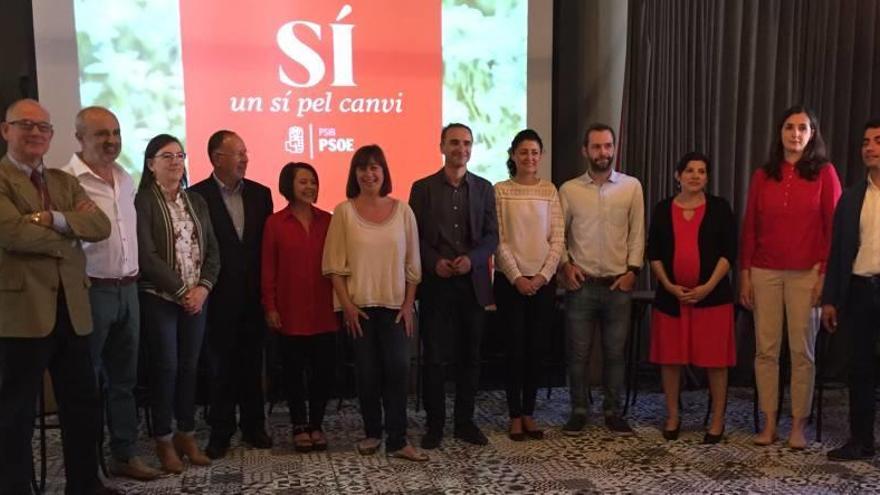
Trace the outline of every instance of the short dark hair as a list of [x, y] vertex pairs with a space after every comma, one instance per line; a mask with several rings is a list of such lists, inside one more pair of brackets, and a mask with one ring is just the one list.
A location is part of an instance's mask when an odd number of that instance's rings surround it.
[[452, 122], [443, 127], [441, 131], [440, 141], [441, 145], [445, 140], [446, 135], [448, 130], [455, 128], [459, 128], [467, 130], [473, 140], [473, 133], [470, 127], [462, 123]]
[[687, 153], [681, 157], [675, 166], [675, 172], [680, 175], [687, 167], [688, 163], [691, 161], [701, 161], [705, 164], [707, 177], [710, 175], [711, 163], [707, 155], [700, 152], [693, 151]]
[[292, 204], [295, 200], [293, 182], [298, 170], [305, 170], [311, 172], [315, 179], [317, 188], [319, 191], [320, 185], [317, 172], [313, 166], [304, 162], [288, 162], [281, 170], [279, 176], [279, 192]]
[[509, 174], [513, 178], [516, 174], [516, 166], [515, 162], [511, 156], [522, 142], [527, 141], [536, 141], [540, 149], [543, 153], [543, 143], [537, 132], [531, 129], [524, 129], [516, 134], [508, 151], [509, 156], [507, 162], [506, 162]]
[[207, 151], [209, 160], [213, 165], [213, 153], [221, 147], [225, 138], [229, 136], [233, 136], [237, 134], [233, 131], [222, 129], [224, 130], [219, 130], [213, 133], [208, 140], [207, 145]]
[[873, 118], [867, 121], [865, 125], [864, 130], [876, 128], [880, 128], [880, 117], [876, 117], [878, 118]]
[[607, 131], [611, 133], [612, 137], [612, 143], [616, 145], [616, 135], [613, 129], [609, 125], [602, 123], [594, 123], [588, 126], [584, 134], [583, 142], [583, 146], [588, 146], [589, 142], [589, 137], [590, 133], [595, 132], [600, 132]]
[[346, 186], [346, 197], [350, 199], [358, 196], [361, 192], [360, 187], [357, 182], [356, 173], [356, 169], [365, 169], [372, 161], [381, 166], [383, 173], [383, 183], [380, 188], [379, 194], [384, 197], [391, 193], [392, 187], [391, 176], [383, 150], [376, 144], [361, 146], [352, 156], [351, 163]]
[[[178, 138], [169, 134], [160, 134], [155, 136], [148, 142], [144, 154], [143, 168], [138, 188], [140, 190], [146, 189], [152, 186], [155, 182], [155, 176], [148, 166], [150, 160], [154, 158], [156, 153], [162, 148], [171, 143], [177, 143], [184, 150], [183, 144]], [[181, 178], [181, 188], [186, 188], [188, 184], [186, 169]]]

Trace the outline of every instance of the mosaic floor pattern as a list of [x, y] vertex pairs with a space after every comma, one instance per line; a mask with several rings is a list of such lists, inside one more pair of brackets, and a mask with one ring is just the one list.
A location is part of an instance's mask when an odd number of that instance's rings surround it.
[[[815, 443], [801, 452], [789, 449], [781, 442], [769, 447], [752, 446], [752, 389], [732, 389], [728, 408], [726, 441], [716, 446], [701, 445], [706, 399], [705, 391], [685, 392], [681, 439], [665, 443], [658, 429], [664, 411], [661, 394], [642, 394], [629, 414], [636, 436], [615, 436], [602, 427], [597, 404], [584, 435], [568, 438], [558, 430], [568, 414], [568, 398], [564, 389], [556, 389], [548, 400], [543, 389], [539, 394], [537, 419], [547, 430], [543, 441], [512, 442], [506, 435], [507, 419], [503, 392], [480, 392], [476, 421], [491, 440], [487, 447], [474, 447], [451, 438], [450, 426], [441, 448], [430, 452], [430, 462], [418, 464], [386, 457], [382, 451], [372, 456], [359, 456], [352, 447], [363, 431], [355, 400], [346, 400], [338, 411], [334, 400], [329, 408], [325, 426], [331, 447], [327, 452], [302, 454], [293, 451], [286, 409], [277, 405], [269, 420], [269, 430], [276, 443], [272, 450], [253, 450], [240, 447], [236, 436], [228, 457], [208, 467], [187, 466], [185, 473], [146, 483], [111, 477], [106, 483], [132, 494], [260, 494], [294, 495], [347, 493], [480, 494], [538, 493], [557, 494], [627, 493], [646, 494], [687, 493], [845, 494], [880, 493], [880, 462], [833, 463], [826, 460], [825, 452], [845, 440], [846, 395], [843, 390], [826, 392], [823, 444]], [[57, 430], [49, 432], [47, 493], [63, 493], [63, 471]], [[409, 432], [411, 441], [419, 441], [424, 412], [415, 412], [414, 403], [410, 405]], [[143, 435], [139, 447], [143, 456], [155, 466], [151, 441]], [[197, 434], [203, 445], [207, 439], [208, 428], [200, 421]], [[783, 419], [779, 429], [784, 438], [790, 425]], [[34, 450], [40, 448], [35, 435]]]

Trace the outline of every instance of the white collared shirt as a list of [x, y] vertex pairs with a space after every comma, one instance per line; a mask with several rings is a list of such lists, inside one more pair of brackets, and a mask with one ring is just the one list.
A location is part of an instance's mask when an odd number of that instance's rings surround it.
[[559, 191], [565, 225], [566, 247], [561, 262], [572, 261], [586, 271], [588, 275], [596, 277], [616, 276], [625, 273], [628, 267], [641, 267], [643, 263], [645, 243], [644, 222], [644, 202], [641, 184], [637, 179], [613, 170], [607, 180], [599, 186], [588, 173], [564, 183]]
[[137, 221], [134, 203], [135, 190], [132, 178], [122, 167], [114, 163], [112, 169], [114, 185], [110, 185], [90, 169], [75, 152], [67, 165], [61, 169], [74, 176], [95, 204], [106, 214], [111, 224], [111, 232], [109, 238], [96, 243], [83, 243], [83, 249], [87, 257], [86, 272], [89, 277], [102, 278], [120, 278], [137, 275], [139, 269], [138, 264]]
[[859, 248], [853, 266], [852, 273], [861, 276], [871, 276], [880, 274], [880, 188], [872, 182], [869, 175], [865, 196], [860, 215], [860, 238]]

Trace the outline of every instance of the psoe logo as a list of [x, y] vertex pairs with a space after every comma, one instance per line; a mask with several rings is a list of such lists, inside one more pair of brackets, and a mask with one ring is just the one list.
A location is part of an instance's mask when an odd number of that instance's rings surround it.
[[293, 154], [302, 154], [305, 150], [305, 137], [303, 128], [299, 126], [291, 126], [288, 130], [287, 139], [284, 143], [284, 148], [286, 152]]
[[[297, 88], [306, 88], [315, 86], [323, 80], [326, 72], [325, 62], [318, 52], [298, 37], [295, 31], [296, 26], [303, 26], [312, 32], [319, 41], [322, 39], [322, 26], [314, 22], [302, 20], [295, 20], [283, 24], [276, 33], [276, 42], [281, 51], [288, 57], [303, 67], [309, 75], [305, 81], [298, 81], [293, 79], [280, 63], [278, 67], [279, 80], [286, 85]], [[346, 3], [338, 13], [335, 23], [329, 24], [332, 37], [333, 57], [333, 80], [330, 86], [343, 87], [349, 87], [356, 86], [353, 76], [352, 41], [353, 24], [340, 24], [339, 22], [352, 13], [352, 7]]]
[[353, 152], [355, 147], [354, 138], [338, 136], [335, 128], [317, 128], [318, 142], [318, 152]]

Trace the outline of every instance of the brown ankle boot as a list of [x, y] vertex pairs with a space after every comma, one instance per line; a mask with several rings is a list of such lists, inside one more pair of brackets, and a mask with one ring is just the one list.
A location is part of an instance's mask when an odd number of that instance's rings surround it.
[[178, 474], [182, 473], [183, 469], [183, 464], [174, 447], [171, 441], [160, 440], [157, 438], [155, 447], [157, 456], [160, 462], [162, 470], [169, 473]]
[[179, 433], [175, 433], [172, 439], [172, 443], [179, 456], [186, 456], [193, 465], [206, 466], [211, 464], [211, 460], [199, 449], [194, 437], [191, 435]]

